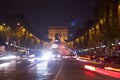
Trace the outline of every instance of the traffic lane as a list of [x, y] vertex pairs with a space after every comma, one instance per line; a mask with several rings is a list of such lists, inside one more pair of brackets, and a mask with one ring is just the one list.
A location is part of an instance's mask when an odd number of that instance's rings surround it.
[[8, 80], [9, 79], [16, 80], [17, 76], [21, 74], [28, 69], [36, 64], [40, 62], [41, 61], [37, 62], [30, 62], [25, 60], [21, 60], [19, 63], [17, 60], [11, 60], [0, 64], [0, 80]]
[[31, 64], [33, 64], [27, 61], [21, 61], [19, 64], [17, 60], [8, 60], [10, 61], [5, 61], [1, 63], [0, 64], [0, 73], [5, 73], [3, 74], [8, 73], [10, 73], [14, 71], [18, 71], [17, 70], [25, 68]]
[[58, 71], [62, 63], [63, 63], [62, 60], [51, 60], [49, 61], [43, 61], [35, 65], [30, 68], [23, 71], [23, 72], [16, 76], [17, 77], [13, 79], [17, 80], [53, 80], [56, 75], [56, 74]]
[[109, 66], [107, 67], [106, 68], [104, 64], [96, 63], [98, 62], [89, 61], [81, 59], [76, 59], [80, 61], [80, 62], [84, 62], [85, 63], [84, 67], [87, 69], [91, 70], [95, 72], [109, 76], [116, 78], [120, 78], [120, 74], [119, 69], [116, 69]]
[[1, 76], [2, 75], [6, 75], [16, 70], [16, 61], [14, 60], [10, 60], [12, 61], [8, 61], [0, 64], [0, 75], [1, 73], [0, 78]]
[[82, 62], [81, 62], [74, 60], [68, 59], [70, 60], [66, 60], [64, 64], [60, 75], [59, 76], [57, 80], [119, 80], [119, 79], [111, 77], [97, 73], [89, 70], [85, 69], [83, 65], [85, 64]]
[[0, 80], [6, 80], [6, 78], [13, 74], [15, 71], [16, 73], [16, 68], [17, 64], [16, 66], [16, 60], [9, 60], [11, 61], [7, 61], [0, 64]]
[[[11, 61], [7, 61], [0, 64], [0, 80], [4, 80], [11, 79], [16, 80], [15, 77], [19, 74], [23, 72], [25, 68], [26, 69], [30, 64], [35, 64], [33, 63], [28, 63], [28, 61], [24, 61], [20, 63], [17, 62], [17, 60], [9, 60]], [[27, 64], [26, 65], [26, 63], [27, 63]]]

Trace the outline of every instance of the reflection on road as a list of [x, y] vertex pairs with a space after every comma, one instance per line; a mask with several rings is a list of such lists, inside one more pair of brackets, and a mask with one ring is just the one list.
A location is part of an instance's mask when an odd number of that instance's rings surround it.
[[3, 63], [0, 64], [0, 72], [1, 72], [4, 73], [2, 72], [6, 73], [10, 73], [12, 71], [16, 70], [16, 61], [12, 60], [14, 61], [11, 61]]
[[48, 72], [50, 71], [48, 70], [50, 70], [48, 66], [48, 62], [46, 61], [44, 61], [40, 63], [30, 69], [29, 70], [29, 74], [33, 73], [36, 74], [38, 75], [36, 76], [41, 76], [39, 75], [46, 76], [52, 74]]

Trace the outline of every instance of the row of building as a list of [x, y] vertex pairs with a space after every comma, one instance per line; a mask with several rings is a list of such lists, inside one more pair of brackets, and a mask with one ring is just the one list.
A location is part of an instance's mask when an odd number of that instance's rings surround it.
[[[47, 37], [42, 34], [38, 31], [35, 30], [31, 28], [27, 20], [24, 16], [20, 14], [7, 16], [1, 23], [0, 25], [0, 29], [2, 40], [4, 36], [5, 39], [6, 37], [7, 44], [12, 45], [12, 44], [17, 45], [24, 47], [38, 48], [42, 45], [46, 46], [54, 42], [55, 40], [55, 36], [56, 34], [60, 34], [60, 39], [62, 43], [67, 45], [72, 48], [77, 48], [81, 49], [90, 48], [100, 47], [104, 45], [108, 46], [112, 44], [113, 43], [118, 43], [120, 39], [120, 1], [118, 0], [99, 0], [99, 4], [94, 11], [95, 15], [95, 21], [93, 21], [89, 20], [84, 23], [85, 24], [83, 28], [77, 29], [75, 33], [73, 35], [69, 34], [68, 30], [68, 26], [50, 26], [48, 29], [48, 35]], [[9, 46], [8, 47], [9, 49]]]
[[[96, 8], [94, 12], [95, 12], [95, 21], [91, 21], [89, 20], [84, 23], [85, 24], [84, 28], [79, 28], [81, 29], [76, 30], [76, 32], [73, 38], [67, 40], [68, 44], [68, 46], [82, 50], [85, 49], [89, 50], [90, 49], [94, 49], [99, 48], [100, 52], [102, 47], [103, 49], [104, 47], [104, 52], [110, 52], [114, 53], [112, 51], [114, 51], [113, 49], [118, 50], [119, 50], [120, 33], [120, 0], [99, 0], [99, 4], [97, 8]], [[108, 53], [110, 54], [112, 54], [110, 53]]]

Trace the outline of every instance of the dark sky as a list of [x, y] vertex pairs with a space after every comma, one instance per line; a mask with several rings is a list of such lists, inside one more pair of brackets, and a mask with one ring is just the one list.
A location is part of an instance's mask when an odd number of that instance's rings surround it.
[[81, 25], [78, 27], [83, 27], [83, 25], [84, 21], [89, 20], [94, 20], [94, 9], [97, 5], [97, 0], [0, 0], [0, 19], [4, 18], [5, 17], [10, 14], [21, 13], [26, 17], [29, 22], [30, 26], [35, 29], [38, 30], [43, 33], [47, 33], [47, 29], [48, 27], [53, 25], [62, 26], [69, 26], [74, 27], [79, 21]]

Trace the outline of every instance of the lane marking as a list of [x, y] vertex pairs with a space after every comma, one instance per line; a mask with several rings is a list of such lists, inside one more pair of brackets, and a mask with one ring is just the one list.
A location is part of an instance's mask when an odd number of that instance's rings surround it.
[[60, 68], [53, 80], [58, 80], [59, 77], [61, 73], [64, 63], [63, 63]]

